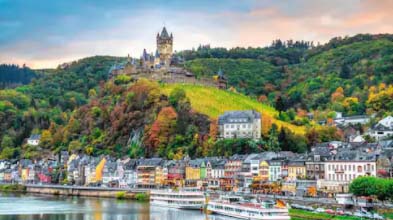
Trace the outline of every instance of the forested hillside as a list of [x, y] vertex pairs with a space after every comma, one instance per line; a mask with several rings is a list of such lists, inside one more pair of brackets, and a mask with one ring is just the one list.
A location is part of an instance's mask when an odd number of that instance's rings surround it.
[[0, 64], [0, 89], [11, 88], [13, 88], [17, 86], [30, 83], [32, 79], [37, 77], [37, 73], [34, 71], [25, 66], [21, 67], [20, 67], [16, 65]]
[[[333, 111], [341, 111], [348, 115], [376, 113], [377, 117], [393, 113], [393, 37], [389, 35], [360, 35], [350, 38], [335, 38], [325, 45], [315, 46], [310, 42], [276, 41], [268, 48], [241, 48], [227, 49], [204, 46], [196, 50], [178, 52], [187, 60], [184, 66], [198, 77], [205, 76], [214, 77], [220, 68], [228, 79], [229, 92], [210, 87], [177, 84], [167, 85], [142, 79], [136, 82], [131, 76], [121, 75], [113, 79], [108, 79], [108, 71], [113, 64], [126, 58], [99, 56], [78, 60], [64, 68], [40, 70], [39, 76], [28, 84], [12, 89], [0, 89], [0, 158], [37, 158], [64, 150], [84, 152], [91, 155], [108, 154], [119, 156], [128, 155], [133, 157], [148, 156], [160, 156], [170, 158], [179, 158], [186, 154], [193, 156], [226, 155], [274, 150], [286, 150], [302, 152], [317, 142], [342, 139], [342, 133], [334, 127], [316, 126], [316, 121], [333, 117]], [[252, 109], [262, 111], [262, 137], [261, 141], [243, 140], [217, 140], [217, 116], [227, 110]], [[23, 143], [32, 134], [41, 134], [41, 145], [33, 147]], [[314, 113], [315, 121], [309, 119], [308, 112]]]
[[367, 114], [376, 113], [380, 116], [391, 113], [393, 109], [392, 97], [393, 69], [393, 35], [357, 35], [353, 37], [335, 38], [325, 45], [315, 46], [311, 43], [299, 42], [296, 47], [292, 41], [276, 41], [269, 47], [225, 50], [219, 48], [201, 47], [194, 51], [183, 52], [189, 59], [186, 64], [187, 69], [195, 72], [199, 75], [214, 75], [221, 67], [228, 78], [229, 84], [239, 91], [257, 98], [262, 102], [272, 105], [284, 112], [290, 110], [316, 112], [319, 119], [325, 119], [332, 116], [332, 111], [340, 111], [346, 115]]
[[32, 83], [13, 89], [8, 89], [0, 90], [0, 138], [1, 136], [0, 148], [2, 151], [2, 157], [11, 157], [20, 155], [22, 152], [28, 156], [30, 152], [39, 153], [39, 149], [21, 149], [24, 140], [33, 133], [41, 133], [41, 129], [47, 129], [52, 124], [63, 125], [67, 123], [73, 111], [80, 106], [86, 104], [89, 96], [94, 94], [100, 82], [107, 79], [110, 66], [115, 62], [116, 58], [112, 57], [93, 57], [80, 60], [76, 62], [69, 68], [65, 70], [58, 69], [54, 70], [46, 70], [42, 77], [35, 79]]

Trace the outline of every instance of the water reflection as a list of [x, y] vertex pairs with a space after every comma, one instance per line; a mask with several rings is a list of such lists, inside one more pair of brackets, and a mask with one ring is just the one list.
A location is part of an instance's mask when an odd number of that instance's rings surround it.
[[34, 220], [38, 219], [47, 220], [132, 220], [225, 220], [229, 219], [216, 216], [207, 216], [199, 211], [182, 210], [174, 209], [170, 209], [162, 207], [152, 207], [147, 203], [142, 203], [130, 201], [120, 201], [115, 199], [95, 198], [65, 197], [59, 197], [39, 195], [35, 196], [29, 195], [0, 195], [0, 220]]

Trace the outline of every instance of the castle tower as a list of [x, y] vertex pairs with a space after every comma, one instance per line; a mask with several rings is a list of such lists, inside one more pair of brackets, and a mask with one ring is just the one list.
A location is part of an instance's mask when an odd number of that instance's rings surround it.
[[160, 63], [161, 65], [165, 67], [169, 67], [171, 61], [173, 50], [173, 36], [171, 32], [170, 37], [165, 27], [163, 27], [161, 34], [157, 33], [157, 38], [156, 36], [157, 42], [157, 51], [159, 55]]

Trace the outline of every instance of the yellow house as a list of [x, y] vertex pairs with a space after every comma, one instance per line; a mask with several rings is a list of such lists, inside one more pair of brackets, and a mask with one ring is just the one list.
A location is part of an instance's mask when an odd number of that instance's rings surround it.
[[200, 178], [200, 168], [198, 167], [186, 166], [185, 171], [186, 180], [199, 180]]
[[282, 184], [281, 191], [285, 193], [285, 195], [295, 195], [296, 193], [296, 182], [294, 181], [290, 181], [286, 182], [283, 182]]
[[21, 174], [21, 176], [22, 182], [26, 182], [28, 179], [29, 173], [29, 169], [27, 168], [23, 168]]
[[288, 179], [291, 180], [295, 180], [299, 178], [303, 178], [302, 179], [306, 177], [306, 169], [305, 162], [303, 161], [289, 161], [288, 164]]
[[106, 161], [106, 160], [107, 159], [103, 158], [96, 167], [95, 178], [95, 182], [101, 182], [102, 180], [103, 171]]
[[165, 179], [163, 171], [163, 168], [159, 166], [155, 168], [155, 176], [154, 183], [157, 185], [162, 185], [164, 183]]
[[259, 174], [258, 176], [260, 180], [265, 181], [269, 179], [269, 163], [268, 165], [267, 161], [261, 161], [259, 165]]

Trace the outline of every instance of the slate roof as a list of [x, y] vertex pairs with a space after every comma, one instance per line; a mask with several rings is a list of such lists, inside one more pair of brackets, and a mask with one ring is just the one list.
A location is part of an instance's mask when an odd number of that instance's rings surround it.
[[169, 35], [167, 31], [165, 26], [164, 25], [162, 32], [160, 33], [162, 34], [158, 36], [163, 39], [169, 38]]
[[163, 159], [159, 158], [143, 158], [138, 160], [138, 166], [161, 166], [163, 163]]
[[29, 138], [29, 140], [40, 140], [41, 136], [42, 135], [36, 134], [32, 134]]
[[[222, 115], [220, 115], [218, 122], [219, 124], [230, 123], [249, 123], [256, 119], [260, 119], [261, 118], [261, 114], [258, 112], [254, 110], [246, 110], [242, 111], [227, 111]], [[240, 119], [242, 120], [234, 121], [236, 119]]]

